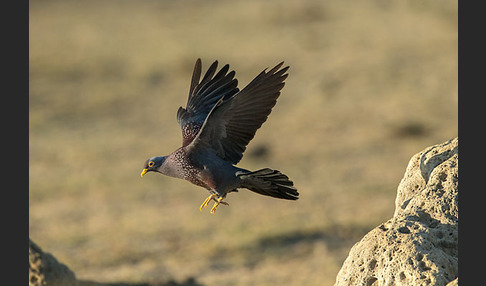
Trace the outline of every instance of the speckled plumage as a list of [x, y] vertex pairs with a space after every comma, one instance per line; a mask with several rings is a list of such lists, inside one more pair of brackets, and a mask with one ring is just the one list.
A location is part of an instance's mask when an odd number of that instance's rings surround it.
[[183, 146], [187, 146], [197, 134], [198, 133], [200, 129], [202, 124], [199, 124], [195, 122], [188, 122], [183, 126], [181, 127], [182, 131], [183, 142]]
[[206, 207], [210, 200], [214, 200], [215, 204], [211, 210], [213, 214], [219, 204], [228, 204], [222, 201], [229, 192], [235, 191], [239, 188], [246, 188], [252, 191], [263, 195], [290, 200], [298, 199], [299, 194], [287, 176], [278, 171], [267, 168], [252, 172], [234, 165], [240, 161], [247, 146], [259, 128], [266, 120], [276, 102], [287, 76], [286, 72], [289, 67], [281, 68], [283, 62], [268, 71], [264, 70], [241, 91], [237, 87], [234, 70], [229, 72], [229, 65], [225, 65], [217, 74], [217, 60], [210, 66], [201, 81], [201, 60], [197, 59], [194, 69], [186, 108], [180, 107], [177, 113], [177, 120], [181, 128], [183, 141], [181, 147], [168, 156], [158, 156], [148, 159], [145, 163], [141, 176], [143, 177], [147, 172], [154, 171], [173, 177], [180, 178], [207, 189], [211, 194], [201, 206]]

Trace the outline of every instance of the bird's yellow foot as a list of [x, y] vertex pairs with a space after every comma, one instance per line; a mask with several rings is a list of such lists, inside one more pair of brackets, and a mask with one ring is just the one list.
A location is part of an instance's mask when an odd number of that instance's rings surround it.
[[211, 214], [215, 214], [215, 212], [217, 208], [220, 204], [229, 205], [228, 203], [221, 201], [225, 198], [223, 197], [217, 197], [219, 198], [215, 199], [215, 203], [212, 208], [210, 212]]
[[220, 204], [229, 205], [228, 203], [221, 201], [226, 197], [220, 197], [216, 194], [211, 194], [210, 196], [206, 198], [206, 200], [202, 203], [200, 207], [200, 211], [202, 211], [202, 209], [207, 207], [210, 201], [214, 199], [215, 203], [211, 209], [210, 213], [213, 214], [214, 214], [217, 208]]
[[202, 209], [207, 207], [209, 203], [212, 199], [218, 195], [214, 194], [211, 194], [210, 196], [206, 198], [206, 200], [202, 203], [200, 207], [200, 211], [202, 211]]

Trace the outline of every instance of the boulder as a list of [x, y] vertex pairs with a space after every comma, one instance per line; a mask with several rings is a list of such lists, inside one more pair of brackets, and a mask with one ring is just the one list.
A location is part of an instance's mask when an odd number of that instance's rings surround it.
[[337, 276], [335, 286], [352, 285], [448, 285], [457, 285], [458, 281], [458, 138], [425, 149], [412, 157], [397, 191], [394, 216], [368, 233], [359, 242], [354, 245]]
[[75, 286], [77, 283], [74, 273], [65, 265], [57, 261], [51, 254], [43, 252], [41, 248], [34, 243], [30, 238], [29, 241], [29, 286], [54, 286], [58, 285], [69, 286]]

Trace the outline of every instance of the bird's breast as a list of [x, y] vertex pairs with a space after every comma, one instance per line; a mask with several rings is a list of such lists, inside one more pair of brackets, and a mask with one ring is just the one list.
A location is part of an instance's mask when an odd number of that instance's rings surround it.
[[180, 148], [168, 157], [172, 162], [172, 167], [169, 175], [175, 177], [183, 179], [188, 181], [194, 184], [205, 188], [210, 189], [215, 187], [214, 181], [212, 176], [208, 169], [203, 165], [199, 164], [193, 160], [195, 158], [190, 158], [184, 150], [185, 149]]

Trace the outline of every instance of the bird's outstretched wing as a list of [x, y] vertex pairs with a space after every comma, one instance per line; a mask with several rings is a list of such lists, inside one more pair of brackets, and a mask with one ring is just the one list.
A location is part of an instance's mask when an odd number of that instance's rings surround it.
[[239, 91], [237, 87], [238, 81], [234, 78], [235, 74], [234, 70], [228, 73], [229, 65], [226, 65], [215, 75], [218, 64], [216, 60], [209, 68], [200, 82], [201, 70], [201, 60], [197, 58], [192, 78], [186, 108], [180, 107], [177, 112], [177, 120], [182, 130], [183, 146], [184, 147], [190, 144], [198, 133], [208, 115], [217, 102], [231, 97]]
[[266, 69], [257, 76], [243, 89], [229, 98], [224, 98], [220, 97], [212, 108], [192, 143], [187, 147], [187, 151], [196, 150], [201, 147], [208, 147], [214, 150], [219, 157], [234, 164], [238, 163], [241, 159], [248, 143], [252, 140], [256, 132], [266, 120], [277, 100], [284, 85], [284, 81], [288, 75], [286, 72], [289, 66], [282, 68], [283, 62], [268, 71]]

